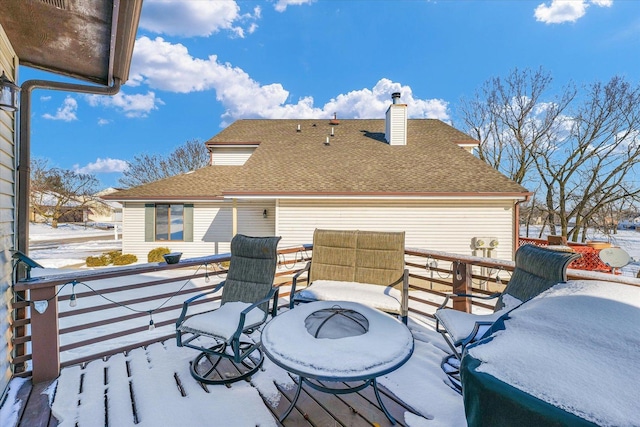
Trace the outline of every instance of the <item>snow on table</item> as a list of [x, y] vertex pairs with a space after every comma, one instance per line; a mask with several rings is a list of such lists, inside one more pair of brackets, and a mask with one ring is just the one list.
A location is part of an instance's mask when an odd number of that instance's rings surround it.
[[[399, 321], [391, 316], [361, 304], [344, 301], [324, 301], [303, 304], [275, 318], [266, 325], [262, 334], [262, 344], [268, 356], [277, 363], [306, 376], [314, 378], [335, 378], [352, 379], [371, 378], [387, 372], [399, 366], [411, 356], [413, 349], [413, 338], [409, 329]], [[369, 322], [369, 329], [365, 334], [337, 339], [323, 338], [314, 338], [305, 326], [305, 319], [315, 311], [334, 307], [335, 306], [356, 311], [364, 315]]]

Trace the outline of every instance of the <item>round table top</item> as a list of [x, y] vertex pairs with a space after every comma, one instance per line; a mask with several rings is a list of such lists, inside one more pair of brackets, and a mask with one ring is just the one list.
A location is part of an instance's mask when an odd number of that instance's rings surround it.
[[[304, 377], [333, 381], [351, 381], [371, 379], [395, 370], [409, 359], [413, 351], [414, 345], [413, 338], [408, 328], [402, 322], [387, 314], [358, 303], [343, 301], [319, 301], [299, 305], [294, 308], [273, 318], [265, 327], [262, 333], [262, 344], [265, 354], [277, 365], [288, 371]], [[369, 323], [369, 330], [361, 335], [336, 339], [326, 338], [314, 338], [305, 328], [305, 320], [312, 312], [336, 306], [356, 311], [365, 316]]]

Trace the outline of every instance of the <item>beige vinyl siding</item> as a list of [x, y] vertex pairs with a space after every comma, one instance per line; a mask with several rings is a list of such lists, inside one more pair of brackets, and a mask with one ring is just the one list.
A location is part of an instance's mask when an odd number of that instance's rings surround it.
[[[11, 297], [12, 267], [12, 255], [10, 249], [15, 248], [15, 226], [16, 222], [15, 199], [16, 192], [15, 183], [15, 168], [16, 148], [15, 144], [16, 132], [16, 114], [0, 110], [0, 266], [0, 334], [1, 338], [0, 343], [0, 397], [6, 388], [11, 375], [9, 360], [11, 350], [10, 341], [12, 334], [9, 322], [11, 315], [9, 308]], [[0, 27], [0, 74], [4, 71], [6, 75], [14, 81], [17, 81], [18, 60], [1, 26]]]
[[255, 150], [256, 147], [214, 147], [212, 153], [212, 165], [243, 165]]
[[472, 255], [471, 242], [472, 237], [497, 237], [500, 243], [492, 257], [512, 260], [513, 240], [513, 201], [479, 201], [390, 201], [308, 201], [280, 200], [278, 206], [278, 221], [276, 233], [282, 236], [281, 247], [311, 242], [314, 228], [375, 230], [384, 231], [406, 231], [406, 248], [419, 248]]
[[[157, 241], [145, 242], [145, 203], [125, 202], [123, 212], [123, 252], [135, 254], [141, 262], [146, 262], [148, 253], [151, 249], [162, 246], [167, 246], [171, 251], [183, 252], [183, 258], [204, 256], [229, 252], [232, 235], [232, 200], [206, 203], [194, 203], [193, 214], [193, 242], [173, 241]], [[275, 224], [275, 206], [273, 202], [238, 202], [238, 233], [254, 236], [265, 236], [274, 234]], [[263, 210], [268, 209], [268, 218], [263, 218]]]

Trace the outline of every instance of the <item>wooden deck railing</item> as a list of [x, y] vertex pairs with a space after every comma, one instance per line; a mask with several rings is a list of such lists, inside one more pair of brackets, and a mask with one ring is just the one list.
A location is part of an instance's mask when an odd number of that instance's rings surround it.
[[[57, 377], [60, 367], [81, 363], [174, 337], [173, 325], [182, 307], [182, 302], [189, 297], [214, 288], [223, 278], [226, 271], [223, 266], [231, 255], [224, 254], [183, 260], [178, 264], [153, 263], [95, 270], [84, 270], [18, 282], [14, 287], [15, 295], [24, 294], [27, 299], [15, 301], [12, 310], [27, 309], [31, 316], [13, 322], [13, 346], [25, 346], [26, 351], [12, 359], [13, 366], [24, 364], [28, 367], [20, 375], [32, 375], [35, 383]], [[502, 290], [508, 281], [514, 266], [514, 262], [417, 249], [405, 249], [405, 261], [410, 271], [410, 313], [430, 317], [447, 292], [487, 294]], [[280, 250], [276, 282], [281, 288], [280, 297], [287, 297], [292, 275], [303, 267], [313, 254], [311, 244]], [[600, 273], [588, 273], [569, 270], [569, 277], [574, 278], [607, 280], [639, 285], [640, 280]], [[472, 310], [467, 299], [453, 300], [454, 308], [465, 311]], [[208, 309], [203, 304], [220, 299], [219, 295], [198, 302], [202, 311]], [[476, 307], [492, 310], [492, 305], [474, 303]], [[22, 335], [17, 335], [15, 331], [27, 331]]]

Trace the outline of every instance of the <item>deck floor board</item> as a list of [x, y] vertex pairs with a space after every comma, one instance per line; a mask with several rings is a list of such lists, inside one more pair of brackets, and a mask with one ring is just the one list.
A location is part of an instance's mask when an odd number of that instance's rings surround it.
[[[225, 385], [202, 385], [184, 372], [162, 372], [161, 378], [150, 369], [152, 364], [170, 360], [175, 349], [161, 344], [155, 344], [155, 348], [139, 349], [140, 353], [134, 357], [131, 352], [112, 356], [107, 360], [99, 359], [82, 366], [71, 366], [64, 369], [72, 373], [63, 387], [59, 383], [53, 400], [59, 399], [72, 407], [72, 411], [68, 415], [73, 417], [74, 410], [78, 427], [103, 419], [106, 426], [134, 426], [140, 421], [137, 406], [149, 407], [149, 403], [161, 389], [175, 399], [187, 399], [191, 396], [206, 394], [214, 400], [226, 391]], [[279, 401], [274, 403], [263, 396], [261, 400], [279, 426], [352, 426], [356, 427], [391, 426], [390, 422], [379, 407], [372, 386], [355, 393], [337, 395], [320, 392], [305, 384], [294, 409], [282, 423], [277, 420], [287, 409], [295, 393], [295, 387], [285, 387], [273, 382], [280, 395]], [[25, 381], [17, 396], [23, 403], [17, 427], [56, 427], [59, 421], [53, 416], [47, 394], [41, 394], [52, 382], [32, 385], [30, 381]], [[380, 386], [381, 396], [387, 408], [400, 426], [404, 426], [404, 413], [412, 409]], [[248, 381], [230, 384], [230, 387], [247, 387]], [[87, 421], [87, 408], [91, 408], [92, 422]], [[332, 386], [345, 387], [345, 383], [331, 383]], [[292, 381], [299, 381], [295, 375], [289, 375]], [[211, 414], [215, 417], [215, 405]], [[228, 370], [230, 366], [220, 366]], [[123, 394], [129, 398], [122, 399]]]

